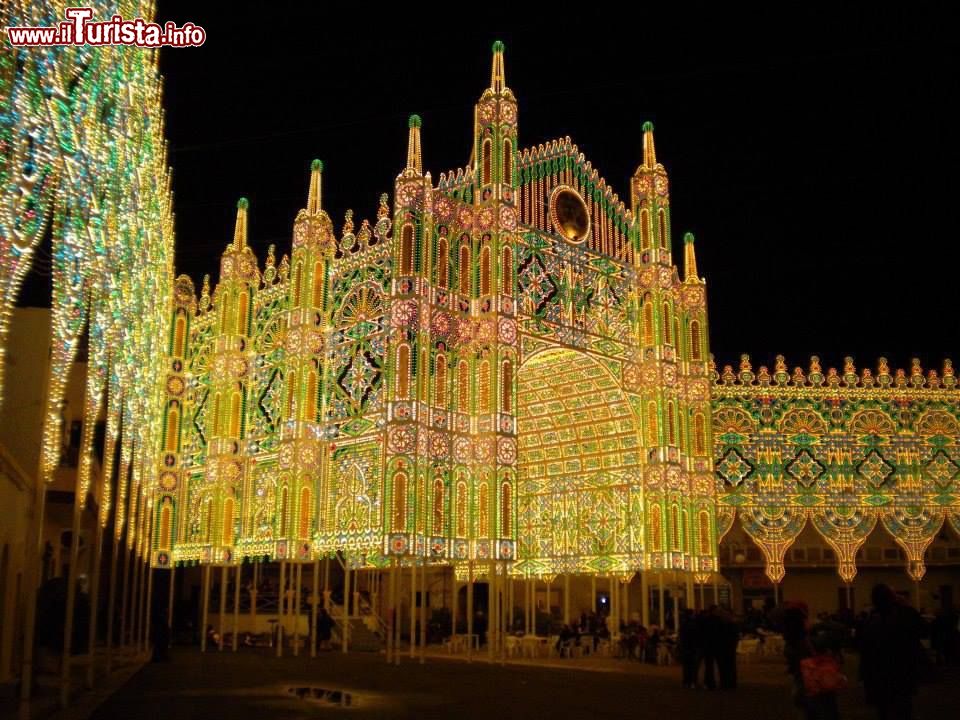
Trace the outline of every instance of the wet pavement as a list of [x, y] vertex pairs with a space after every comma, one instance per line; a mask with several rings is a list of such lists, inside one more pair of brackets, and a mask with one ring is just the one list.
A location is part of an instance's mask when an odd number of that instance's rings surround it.
[[[170, 662], [149, 664], [98, 709], [93, 718], [213, 720], [334, 717], [375, 718], [462, 718], [552, 720], [559, 718], [709, 718], [790, 719], [795, 717], [782, 664], [773, 659], [739, 666], [739, 688], [732, 691], [685, 690], [680, 687], [679, 667], [656, 667], [612, 658], [588, 658], [580, 660], [523, 661], [491, 664], [482, 659], [472, 663], [440, 653], [429, 656], [424, 666], [404, 656], [399, 667], [387, 665], [382, 655], [323, 653], [313, 660], [305, 656], [277, 658], [262, 650], [202, 654], [194, 648], [175, 649]], [[915, 720], [934, 720], [954, 716], [960, 704], [960, 672], [955, 667], [921, 690]], [[863, 703], [863, 692], [854, 681], [841, 698], [841, 717], [847, 720], [875, 717]], [[844, 669], [855, 679], [855, 658]]]

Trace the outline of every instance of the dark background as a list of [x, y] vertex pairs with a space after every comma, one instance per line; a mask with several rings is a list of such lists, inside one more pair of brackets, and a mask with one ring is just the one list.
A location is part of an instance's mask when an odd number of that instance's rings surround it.
[[[756, 366], [783, 352], [791, 367], [818, 353], [825, 364], [840, 365], [846, 354], [873, 368], [879, 355], [902, 367], [914, 356], [939, 369], [943, 356], [960, 360], [957, 271], [953, 250], [957, 235], [957, 63], [947, 12], [923, 6], [842, 16], [833, 10], [804, 10], [776, 16], [758, 11], [705, 14], [688, 7], [672, 18], [654, 16], [645, 3], [632, 12], [604, 5], [551, 6], [531, 21], [492, 6], [404, 4], [406, 16], [388, 16], [374, 3], [354, 3], [356, 17], [343, 17], [335, 3], [199, 3], [159, 1], [158, 19], [200, 24], [208, 31], [203, 48], [161, 50], [176, 211], [176, 268], [199, 281], [206, 271], [216, 280], [219, 255], [231, 237], [237, 197], [250, 198], [250, 243], [262, 261], [271, 242], [279, 255], [289, 250], [293, 217], [305, 202], [311, 158], [325, 160], [324, 204], [339, 231], [345, 209], [354, 208], [356, 220], [374, 217], [380, 192], [389, 192], [405, 160], [406, 117], [421, 114], [424, 165], [433, 175], [468, 163], [474, 103], [489, 81], [490, 45], [495, 38], [505, 41], [507, 82], [518, 98], [521, 148], [568, 134], [626, 201], [629, 177], [641, 160], [641, 123], [655, 122], [657, 151], [672, 180], [674, 253], [680, 262], [683, 231], [695, 232], [700, 272], [708, 281], [711, 348], [722, 366], [749, 351]], [[487, 22], [497, 11], [510, 13], [509, 20]]]

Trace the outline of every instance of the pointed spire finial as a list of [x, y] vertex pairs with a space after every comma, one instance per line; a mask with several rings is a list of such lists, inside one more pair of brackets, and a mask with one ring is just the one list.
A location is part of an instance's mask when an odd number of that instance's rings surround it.
[[406, 168], [414, 171], [418, 174], [422, 174], [422, 165], [420, 135], [420, 128], [422, 124], [422, 120], [418, 115], [414, 114], [409, 117], [408, 122], [409, 131], [407, 161]]
[[317, 214], [321, 210], [322, 204], [322, 179], [323, 165], [322, 161], [318, 159], [314, 159], [311, 164], [311, 176], [306, 211], [310, 214]]
[[647, 121], [642, 124], [643, 140], [643, 151], [644, 163], [647, 167], [652, 168], [656, 165], [656, 157], [653, 132], [654, 128], [653, 122]]
[[210, 296], [210, 274], [205, 274], [203, 278], [201, 294], [199, 303], [201, 311], [206, 311], [210, 306], [211, 301]]
[[492, 49], [493, 55], [493, 59], [491, 75], [491, 90], [495, 93], [500, 93], [506, 88], [504, 62], [503, 56], [505, 47], [502, 41], [498, 40], [493, 43]]
[[684, 236], [684, 279], [689, 280], [693, 279], [698, 281], [699, 277], [697, 270], [695, 247], [694, 243], [695, 239], [693, 233], [687, 232]]
[[247, 243], [247, 211], [249, 206], [249, 202], [246, 198], [242, 197], [237, 201], [237, 212], [233, 243], [233, 249], [238, 251], [243, 249]]

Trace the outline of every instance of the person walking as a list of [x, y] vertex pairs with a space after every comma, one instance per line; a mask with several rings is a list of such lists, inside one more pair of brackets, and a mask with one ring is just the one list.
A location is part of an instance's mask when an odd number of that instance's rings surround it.
[[917, 690], [922, 653], [920, 642], [921, 632], [921, 619], [918, 612], [897, 596], [888, 585], [877, 584], [871, 594], [873, 609], [863, 626], [859, 638], [860, 662], [860, 678], [863, 683], [868, 703], [876, 707], [878, 720], [912, 720], [913, 696]]
[[839, 669], [839, 644], [834, 645], [834, 635], [826, 631], [808, 632], [808, 611], [805, 603], [786, 603], [783, 615], [784, 653], [787, 663], [787, 670], [793, 679], [793, 702], [806, 720], [839, 720], [839, 713], [837, 691], [846, 685], [846, 679]]

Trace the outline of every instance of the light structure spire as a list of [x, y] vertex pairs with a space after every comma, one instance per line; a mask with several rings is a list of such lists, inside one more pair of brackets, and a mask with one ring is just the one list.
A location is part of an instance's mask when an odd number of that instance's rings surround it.
[[684, 281], [695, 280], [700, 280], [698, 276], [694, 241], [695, 239], [693, 233], [687, 232], [684, 236]]
[[496, 95], [502, 92], [506, 87], [504, 61], [504, 53], [505, 47], [503, 42], [498, 40], [494, 42], [492, 47], [493, 57], [491, 73], [491, 83], [490, 88]]
[[652, 169], [656, 164], [656, 156], [654, 142], [654, 127], [652, 122], [647, 121], [642, 124], [643, 138], [643, 164]]
[[241, 197], [237, 203], [237, 213], [233, 241], [233, 250], [240, 251], [246, 247], [247, 243], [247, 213], [249, 205], [249, 201], [245, 198]]
[[406, 169], [414, 171], [418, 174], [422, 174], [422, 162], [420, 132], [422, 121], [418, 115], [414, 114], [409, 117], [408, 122], [409, 133], [408, 140], [408, 147]]
[[323, 165], [322, 161], [318, 159], [314, 159], [311, 164], [311, 176], [309, 188], [307, 205], [306, 209], [309, 214], [313, 215], [320, 212], [322, 205], [322, 179]]

